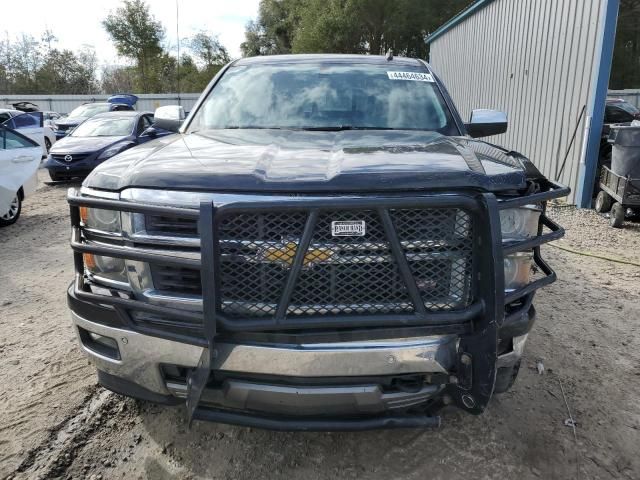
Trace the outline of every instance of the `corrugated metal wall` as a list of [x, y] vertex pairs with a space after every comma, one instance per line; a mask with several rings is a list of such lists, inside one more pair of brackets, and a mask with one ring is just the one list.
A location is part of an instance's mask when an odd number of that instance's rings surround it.
[[[545, 175], [571, 186], [573, 193], [569, 201], [573, 201], [577, 185], [587, 105], [590, 94], [598, 36], [598, 24], [603, 6], [601, 0], [495, 0], [431, 42], [430, 63], [447, 87], [463, 118], [468, 119], [473, 108], [490, 108], [506, 111], [509, 119], [508, 133], [487, 140], [520, 152], [532, 159]], [[569, 148], [565, 169], [560, 172], [563, 159]], [[576, 134], [571, 149], [569, 147], [574, 130]]]
[[[95, 102], [106, 101], [108, 95], [0, 95], [0, 108], [21, 101], [28, 101], [36, 104], [43, 110], [55, 111], [61, 113], [68, 113], [81, 104], [88, 102]], [[140, 111], [154, 111], [157, 107], [165, 105], [182, 105], [187, 112], [191, 109], [201, 94], [136, 94], [140, 98], [135, 108]]]

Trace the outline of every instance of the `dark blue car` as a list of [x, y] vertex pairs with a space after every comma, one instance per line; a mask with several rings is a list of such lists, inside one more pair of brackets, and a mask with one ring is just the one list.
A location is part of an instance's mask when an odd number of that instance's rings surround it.
[[123, 111], [116, 111], [96, 115], [85, 121], [70, 134], [54, 144], [44, 165], [53, 181], [66, 180], [76, 177], [86, 177], [97, 165], [123, 151], [140, 144], [173, 133], [168, 131], [153, 127], [153, 113], [149, 112]]

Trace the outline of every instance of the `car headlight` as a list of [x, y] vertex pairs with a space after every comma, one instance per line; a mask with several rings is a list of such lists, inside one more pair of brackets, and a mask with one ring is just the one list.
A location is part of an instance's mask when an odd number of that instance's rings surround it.
[[541, 213], [541, 209], [534, 205], [530, 205], [525, 207], [508, 209], [500, 211], [500, 219], [503, 241], [520, 241], [535, 237], [538, 233], [538, 226]]
[[128, 147], [130, 143], [118, 143], [106, 149], [98, 156], [98, 160], [104, 160], [112, 157], [119, 153]]
[[123, 259], [84, 253], [83, 258], [86, 272], [97, 280], [101, 280], [106, 283], [111, 282], [128, 283], [125, 261]]
[[114, 233], [120, 232], [121, 228], [120, 211], [84, 207], [80, 207], [80, 216], [83, 223], [84, 227], [97, 230]]
[[519, 252], [505, 256], [504, 259], [504, 274], [505, 290], [512, 290], [526, 286], [529, 282], [532, 269], [533, 252]]

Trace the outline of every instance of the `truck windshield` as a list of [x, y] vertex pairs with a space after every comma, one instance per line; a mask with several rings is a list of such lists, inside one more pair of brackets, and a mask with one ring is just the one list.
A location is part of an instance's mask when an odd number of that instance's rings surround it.
[[364, 65], [277, 64], [231, 67], [225, 72], [197, 112], [189, 126], [188, 133], [211, 129], [271, 129], [346, 130], [354, 129], [389, 130], [421, 130], [436, 131], [445, 135], [460, 135], [458, 130], [437, 86], [426, 69], [420, 67]]

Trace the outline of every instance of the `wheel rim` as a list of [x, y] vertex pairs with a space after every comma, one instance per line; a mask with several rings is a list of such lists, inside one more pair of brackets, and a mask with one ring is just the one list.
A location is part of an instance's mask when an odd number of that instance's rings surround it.
[[17, 195], [16, 196], [12, 201], [9, 207], [9, 210], [5, 214], [0, 217], [1, 218], [8, 221], [12, 220], [17, 216], [19, 209], [19, 199]]

